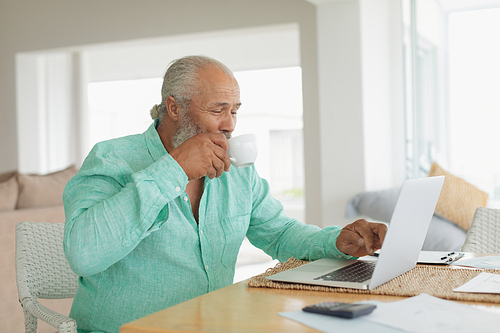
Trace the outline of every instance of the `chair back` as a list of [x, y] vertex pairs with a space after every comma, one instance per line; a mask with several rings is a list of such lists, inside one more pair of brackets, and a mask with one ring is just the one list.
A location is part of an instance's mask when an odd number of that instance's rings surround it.
[[500, 253], [500, 209], [496, 209], [480, 207], [476, 209], [470, 229], [468, 231], [466, 239], [462, 248], [462, 251], [466, 252], [485, 253]]
[[64, 223], [19, 222], [16, 226], [16, 276], [20, 301], [27, 297], [51, 299], [73, 298], [77, 292], [78, 286], [78, 277], [71, 269], [63, 251]]

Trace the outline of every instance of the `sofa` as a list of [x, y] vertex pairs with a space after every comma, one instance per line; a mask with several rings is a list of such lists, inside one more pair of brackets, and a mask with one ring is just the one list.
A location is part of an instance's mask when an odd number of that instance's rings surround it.
[[[369, 221], [389, 223], [396, 203], [399, 192], [399, 187], [376, 191], [370, 191], [358, 194], [351, 199], [346, 208], [346, 217], [353, 218], [364, 218]], [[422, 250], [427, 251], [460, 251], [465, 240], [467, 232], [452, 222], [434, 214], [432, 217], [428, 232], [424, 241]]]
[[[452, 174], [441, 167], [438, 163], [434, 162], [429, 171], [429, 176], [445, 176], [443, 187], [422, 248], [425, 251], [461, 251], [468, 231], [471, 225], [475, 211], [479, 207], [486, 207], [488, 202], [488, 194], [463, 179]], [[346, 218], [364, 218], [368, 220], [389, 223], [398, 197], [400, 187], [360, 193], [350, 199], [346, 207]]]
[[[15, 227], [18, 222], [25, 221], [63, 223], [65, 220], [62, 199], [62, 193], [67, 181], [78, 171], [72, 166], [60, 171], [46, 175], [27, 175], [15, 171], [6, 173], [0, 175], [0, 299], [0, 332], [24, 332], [24, 315], [18, 299], [15, 271]], [[72, 303], [72, 299], [64, 300], [40, 300], [42, 304], [60, 313], [68, 315]], [[55, 328], [40, 321], [38, 332], [58, 332]]]

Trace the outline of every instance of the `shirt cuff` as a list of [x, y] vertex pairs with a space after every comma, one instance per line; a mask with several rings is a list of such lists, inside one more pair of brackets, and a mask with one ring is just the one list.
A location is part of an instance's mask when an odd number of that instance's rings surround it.
[[169, 154], [166, 154], [144, 171], [145, 173], [142, 180], [149, 180], [154, 182], [163, 196], [169, 201], [177, 197], [183, 193], [188, 183], [188, 178], [184, 171], [177, 162]]
[[330, 241], [330, 246], [332, 250], [327, 256], [340, 259], [344, 258], [345, 259], [356, 259], [359, 257], [355, 257], [344, 253], [339, 250], [338, 249], [336, 245], [336, 240], [342, 229], [340, 226], [330, 226], [323, 229], [328, 229], [332, 230], [330, 231], [332, 235], [333, 236], [329, 237]]

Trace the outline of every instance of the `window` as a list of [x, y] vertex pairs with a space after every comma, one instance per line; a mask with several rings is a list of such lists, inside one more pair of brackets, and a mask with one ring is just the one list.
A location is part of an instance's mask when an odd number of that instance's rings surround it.
[[436, 0], [422, 1], [409, 0], [404, 2], [406, 13], [406, 35], [405, 42], [407, 114], [407, 177], [425, 176], [431, 163], [436, 160], [448, 170], [490, 194], [489, 206], [500, 207], [500, 155], [495, 153], [500, 139], [498, 128], [500, 121], [500, 98], [498, 94], [500, 87], [500, 65], [497, 61], [500, 57], [500, 46], [495, 41], [500, 38], [500, 8], [479, 9], [474, 7], [475, 3], [465, 1], [460, 4]]
[[498, 154], [498, 146], [500, 142], [500, 97], [499, 93], [500, 89], [500, 46], [498, 42], [500, 35], [500, 8], [451, 13], [448, 20], [449, 36], [449, 111], [450, 139], [449, 150], [450, 166], [458, 173], [462, 175], [469, 175], [481, 188], [490, 193], [490, 197], [495, 200], [500, 200], [500, 154]]
[[415, 86], [414, 94], [415, 98], [414, 105], [416, 112], [409, 112], [407, 115], [407, 159], [409, 163], [407, 165], [407, 176], [412, 177], [423, 177], [427, 175], [430, 169], [432, 162], [436, 160], [438, 152], [441, 152], [439, 127], [440, 122], [437, 99], [438, 86], [437, 73], [437, 57], [436, 46], [421, 37], [417, 45], [416, 60], [416, 65], [418, 69], [413, 83]]
[[153, 78], [151, 79], [127, 80], [89, 83], [88, 88], [90, 133], [89, 138], [91, 147], [98, 142], [127, 135], [142, 133], [148, 128], [152, 121], [149, 111], [153, 105], [161, 101], [161, 93], [162, 78]]
[[[256, 163], [256, 167], [261, 177], [269, 181], [272, 195], [282, 201], [289, 214], [303, 221], [304, 204], [304, 170], [302, 130], [303, 126], [302, 117], [302, 90], [301, 67], [287, 67], [281, 68], [236, 72], [235, 75], [240, 85], [242, 106], [238, 114], [238, 123], [234, 135], [246, 133], [255, 133], [259, 141], [259, 153]], [[291, 209], [296, 211], [298, 215], [291, 213]]]
[[301, 129], [291, 129], [287, 130], [270, 130], [270, 174], [271, 188], [273, 195], [281, 200], [285, 200], [299, 202], [304, 196], [304, 187], [303, 148], [303, 137]]

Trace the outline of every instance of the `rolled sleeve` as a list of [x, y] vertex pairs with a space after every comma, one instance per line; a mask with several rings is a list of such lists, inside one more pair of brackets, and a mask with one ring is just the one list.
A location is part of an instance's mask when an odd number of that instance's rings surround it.
[[[66, 223], [64, 243], [65, 253], [72, 268], [78, 275], [87, 276], [101, 272], [120, 260], [133, 250], [141, 240], [162, 227], [169, 215], [168, 204], [182, 194], [188, 182], [187, 176], [179, 165], [170, 155], [166, 154], [143, 169], [133, 173], [128, 177], [122, 176], [130, 169], [130, 165], [116, 157], [118, 150], [106, 146], [98, 147], [91, 153], [77, 175], [68, 183], [64, 192], [64, 201], [66, 216]], [[137, 149], [134, 154], [140, 154]]]

